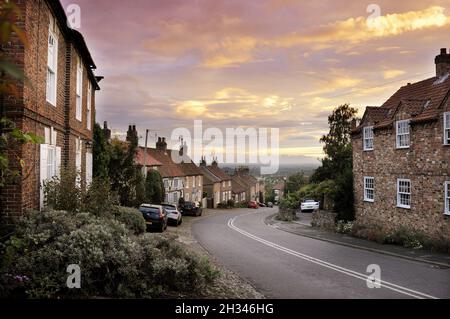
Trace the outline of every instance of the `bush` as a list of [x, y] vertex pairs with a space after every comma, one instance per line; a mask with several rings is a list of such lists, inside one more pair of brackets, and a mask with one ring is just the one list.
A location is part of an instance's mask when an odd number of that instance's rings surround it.
[[[26, 216], [17, 227], [17, 233], [2, 248], [0, 263], [0, 297], [61, 298], [79, 298], [96, 297], [119, 298], [149, 298], [175, 296], [187, 293], [198, 294], [204, 287], [212, 282], [218, 275], [206, 260], [187, 252], [172, 239], [148, 234], [136, 237], [124, 225], [115, 219], [99, 217], [84, 213], [73, 214], [61, 211], [34, 212]], [[66, 270], [69, 264], [78, 264], [81, 268], [81, 281], [82, 289], [67, 289], [66, 282], [68, 274]], [[131, 217], [131, 212], [123, 214]]]
[[141, 212], [137, 209], [118, 206], [114, 208], [114, 215], [116, 220], [123, 224], [136, 235], [143, 234], [146, 230], [146, 224]]
[[354, 223], [352, 222], [348, 222], [341, 220], [339, 220], [336, 225], [336, 231], [337, 233], [346, 234], [351, 234], [353, 229]]
[[235, 201], [231, 199], [227, 201], [227, 204], [228, 208], [234, 208], [235, 206]]
[[110, 185], [108, 181], [99, 178], [95, 178], [92, 182], [87, 191], [83, 196], [82, 201], [82, 210], [93, 214], [98, 216], [103, 215], [107, 215], [114, 210], [115, 206], [119, 203], [118, 195], [111, 191]]
[[80, 212], [82, 208], [82, 200], [83, 194], [81, 186], [77, 181], [79, 178], [79, 174], [73, 170], [63, 170], [62, 168], [60, 176], [56, 176], [45, 182], [43, 186], [45, 198], [45, 206], [54, 210], [64, 210], [72, 212]]

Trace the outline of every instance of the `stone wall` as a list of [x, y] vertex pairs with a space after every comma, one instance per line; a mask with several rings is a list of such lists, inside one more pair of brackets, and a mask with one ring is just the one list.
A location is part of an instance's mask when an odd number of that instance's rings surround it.
[[320, 210], [315, 210], [312, 215], [312, 219], [311, 223], [313, 227], [316, 227], [334, 231], [335, 229], [335, 223], [337, 215], [337, 214], [332, 212]]
[[[413, 124], [411, 128], [411, 147], [407, 149], [396, 149], [395, 127], [375, 131], [373, 151], [363, 152], [362, 134], [353, 135], [354, 188], [355, 192], [355, 211], [357, 223], [361, 225], [378, 225], [387, 233], [394, 231], [400, 227], [405, 227], [424, 234], [431, 239], [450, 240], [450, 218], [444, 215], [444, 182], [450, 180], [450, 146], [443, 146], [443, 118], [442, 113], [437, 121], [419, 124]], [[411, 209], [406, 209], [397, 207], [397, 179], [411, 179]], [[375, 189], [374, 202], [364, 202], [364, 177], [375, 177]]]

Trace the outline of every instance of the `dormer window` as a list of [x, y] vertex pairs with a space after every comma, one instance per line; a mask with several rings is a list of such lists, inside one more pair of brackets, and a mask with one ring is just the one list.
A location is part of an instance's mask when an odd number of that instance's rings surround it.
[[403, 120], [401, 121], [397, 121], [396, 124], [396, 145], [397, 149], [402, 149], [411, 147], [410, 146], [410, 120]]
[[374, 148], [374, 139], [373, 126], [369, 126], [371, 127], [364, 127], [363, 132], [363, 147], [364, 151], [372, 151]]
[[443, 118], [444, 116], [444, 145], [450, 145], [450, 112], [445, 112]]

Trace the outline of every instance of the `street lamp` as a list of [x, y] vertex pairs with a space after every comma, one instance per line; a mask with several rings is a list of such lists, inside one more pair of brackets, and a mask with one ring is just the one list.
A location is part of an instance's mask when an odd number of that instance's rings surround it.
[[285, 177], [282, 179], [284, 180], [284, 184], [283, 197], [286, 198], [287, 196], [287, 178]]

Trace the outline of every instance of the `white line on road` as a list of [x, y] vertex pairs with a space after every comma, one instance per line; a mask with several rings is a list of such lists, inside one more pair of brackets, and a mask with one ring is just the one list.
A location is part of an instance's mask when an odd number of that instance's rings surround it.
[[[347, 275], [352, 277], [366, 281], [368, 280], [369, 276], [322, 260], [297, 252], [287, 248], [266, 240], [254, 235], [247, 232], [235, 226], [234, 222], [238, 216], [236, 216], [228, 221], [228, 227], [240, 233], [245, 236], [261, 243], [265, 245], [284, 252], [286, 253], [305, 260]], [[388, 282], [380, 280], [381, 287], [389, 289], [408, 296], [419, 299], [437, 299], [439, 298], [423, 293], [401, 286]], [[251, 214], [240, 215], [243, 216], [249, 215], [255, 213], [249, 213]]]

